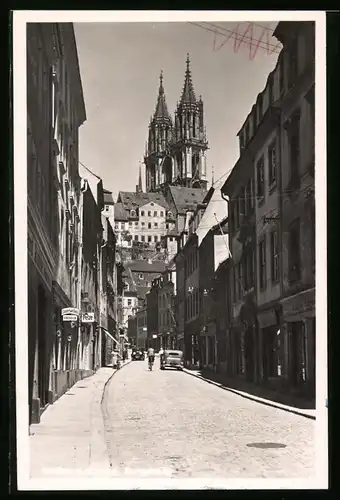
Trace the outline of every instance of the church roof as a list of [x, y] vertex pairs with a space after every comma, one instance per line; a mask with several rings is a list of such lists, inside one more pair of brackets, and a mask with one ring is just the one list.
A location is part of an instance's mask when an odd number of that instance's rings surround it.
[[154, 192], [149, 192], [145, 193], [141, 192], [128, 192], [120, 191], [118, 195], [118, 200], [127, 210], [135, 209], [144, 205], [151, 202], [155, 203], [165, 208], [169, 207], [162, 193]]
[[158, 96], [155, 113], [154, 114], [154, 118], [159, 120], [160, 119], [164, 119], [171, 120], [171, 119], [167, 106], [164, 89], [163, 84], [163, 75], [161, 71], [160, 80], [159, 91]]
[[185, 80], [181, 98], [181, 103], [196, 103], [196, 98], [195, 94], [191, 77], [190, 64], [189, 54], [187, 54], [187, 62], [186, 60], [187, 67], [185, 75]]
[[190, 210], [195, 210], [198, 204], [202, 203], [203, 200], [206, 195], [206, 191], [204, 189], [196, 188], [191, 188], [179, 186], [170, 186], [169, 188], [177, 211], [179, 213]]

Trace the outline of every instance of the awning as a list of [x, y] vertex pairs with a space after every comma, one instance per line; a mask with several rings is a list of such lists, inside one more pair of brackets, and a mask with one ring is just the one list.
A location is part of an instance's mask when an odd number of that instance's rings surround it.
[[121, 345], [120, 344], [112, 335], [107, 329], [102, 326], [100, 327], [103, 331], [104, 329], [104, 331], [117, 345]]

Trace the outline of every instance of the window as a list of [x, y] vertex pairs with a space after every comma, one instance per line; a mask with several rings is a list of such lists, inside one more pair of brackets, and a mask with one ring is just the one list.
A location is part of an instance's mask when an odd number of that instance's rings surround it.
[[258, 97], [257, 113], [258, 119], [258, 124], [259, 124], [263, 116], [263, 97], [261, 93]]
[[135, 235], [134, 238], [135, 241], [138, 241], [138, 235]]
[[145, 212], [142, 210], [140, 215], [143, 216], [145, 215]]
[[245, 188], [245, 215], [250, 215], [252, 210], [252, 188], [251, 183], [252, 185], [251, 179], [249, 179]]
[[141, 226], [144, 227], [145, 227], [145, 222], [141, 222]]
[[128, 299], [127, 303], [129, 308], [130, 307], [132, 306], [132, 300], [130, 299]]
[[289, 262], [289, 281], [294, 282], [299, 280], [301, 272], [300, 271], [300, 220], [296, 220], [291, 226], [289, 233], [289, 250], [288, 254]]
[[312, 271], [314, 274], [315, 270], [315, 247], [316, 243], [315, 238], [315, 205], [313, 202], [312, 205], [310, 209], [310, 233], [311, 243], [310, 241], [311, 249], [311, 253]]
[[148, 238], [148, 242], [151, 242], [152, 240], [152, 236], [149, 235]]
[[133, 210], [131, 210], [130, 215], [131, 217], [135, 217], [136, 216], [136, 212]]
[[300, 136], [300, 115], [297, 111], [292, 117], [288, 125], [289, 147], [290, 171], [290, 182], [293, 187], [298, 187], [300, 179], [299, 173], [300, 157], [300, 150], [299, 146]]
[[282, 56], [280, 64], [279, 77], [279, 88], [280, 94], [281, 96], [284, 92], [284, 72], [285, 68], [284, 63], [284, 59]]
[[243, 277], [242, 266], [241, 262], [237, 264], [237, 299], [241, 299], [242, 295], [242, 285]]
[[129, 221], [129, 227], [132, 227], [132, 221]]
[[115, 229], [119, 229], [119, 224], [117, 223], [115, 223]]
[[258, 160], [256, 168], [257, 174], [257, 197], [261, 199], [259, 201], [264, 198], [264, 158], [263, 156]]
[[138, 221], [136, 221], [135, 224], [136, 228], [138, 225]]
[[150, 222], [148, 224], [148, 229], [151, 229], [152, 226]]
[[239, 200], [239, 211], [240, 221], [241, 223], [245, 215], [245, 205], [246, 207], [245, 198], [245, 189], [242, 189], [240, 193]]
[[152, 212], [150, 211], [148, 211], [148, 216], [151, 217], [152, 216]]
[[273, 75], [271, 74], [269, 78], [268, 87], [269, 101], [269, 105], [271, 105], [272, 104], [274, 99], [273, 90]]
[[246, 123], [245, 132], [245, 144], [246, 146], [249, 141], [250, 135], [249, 122]]
[[145, 241], [145, 237], [143, 234], [141, 237], [141, 241], [144, 242]]
[[171, 243], [173, 241], [173, 237], [171, 237], [169, 239]]
[[156, 228], [158, 227], [158, 223], [156, 221], [154, 224], [155, 229]]
[[158, 216], [158, 212], [156, 211], [154, 211], [154, 217], [157, 217]]
[[243, 266], [243, 276], [244, 288], [246, 291], [251, 289], [254, 285], [254, 254], [252, 248], [247, 247], [244, 253]]
[[297, 38], [294, 38], [291, 44], [289, 51], [289, 57], [288, 78], [288, 83], [290, 89], [295, 83], [298, 75], [298, 43]]
[[169, 229], [169, 225], [170, 224], [166, 223], [166, 229]]
[[172, 212], [170, 211], [168, 211], [168, 217], [171, 218], [172, 216]]
[[270, 187], [274, 186], [276, 183], [276, 141], [274, 141], [269, 147], [268, 151], [268, 155], [269, 175], [269, 183]]
[[276, 230], [272, 232], [271, 233], [270, 237], [271, 241], [271, 277], [273, 282], [277, 282], [279, 279], [279, 256], [278, 237], [278, 233]]
[[164, 217], [164, 213], [162, 210], [160, 213], [161, 218], [162, 217]]
[[123, 222], [121, 222], [121, 229], [124, 229], [125, 227], [125, 223]]
[[259, 280], [260, 288], [261, 290], [265, 289], [266, 285], [266, 243], [265, 236], [262, 241], [259, 244]]
[[143, 281], [144, 277], [143, 273], [139, 273], [138, 277], [140, 278], [138, 279], [142, 279]]

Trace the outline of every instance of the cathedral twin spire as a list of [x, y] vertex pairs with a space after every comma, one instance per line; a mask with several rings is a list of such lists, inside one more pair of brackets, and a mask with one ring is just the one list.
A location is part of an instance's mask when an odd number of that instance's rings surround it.
[[160, 81], [158, 97], [157, 101], [156, 108], [154, 115], [154, 119], [164, 119], [171, 120], [170, 114], [169, 114], [166, 101], [164, 89], [163, 84], [163, 72], [161, 71], [160, 77]]

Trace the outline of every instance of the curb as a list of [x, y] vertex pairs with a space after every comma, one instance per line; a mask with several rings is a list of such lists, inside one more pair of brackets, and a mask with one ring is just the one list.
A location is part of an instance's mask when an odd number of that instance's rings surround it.
[[103, 389], [100, 405], [104, 404], [103, 403], [104, 398], [106, 389], [108, 384], [111, 380], [114, 375], [124, 367], [130, 363], [131, 363], [132, 360], [130, 359], [125, 363], [118, 369], [113, 370], [113, 373], [112, 373], [104, 384]]
[[192, 373], [188, 370], [184, 368], [184, 372], [196, 378], [227, 391], [235, 394], [246, 399], [257, 402], [264, 405], [278, 409], [304, 417], [309, 419], [316, 420], [316, 416], [304, 413], [297, 410], [291, 407], [289, 407], [275, 403], [269, 400], [262, 399], [255, 396], [250, 396], [250, 395], [234, 389], [226, 387], [219, 383], [206, 379], [203, 377], [194, 373]]

